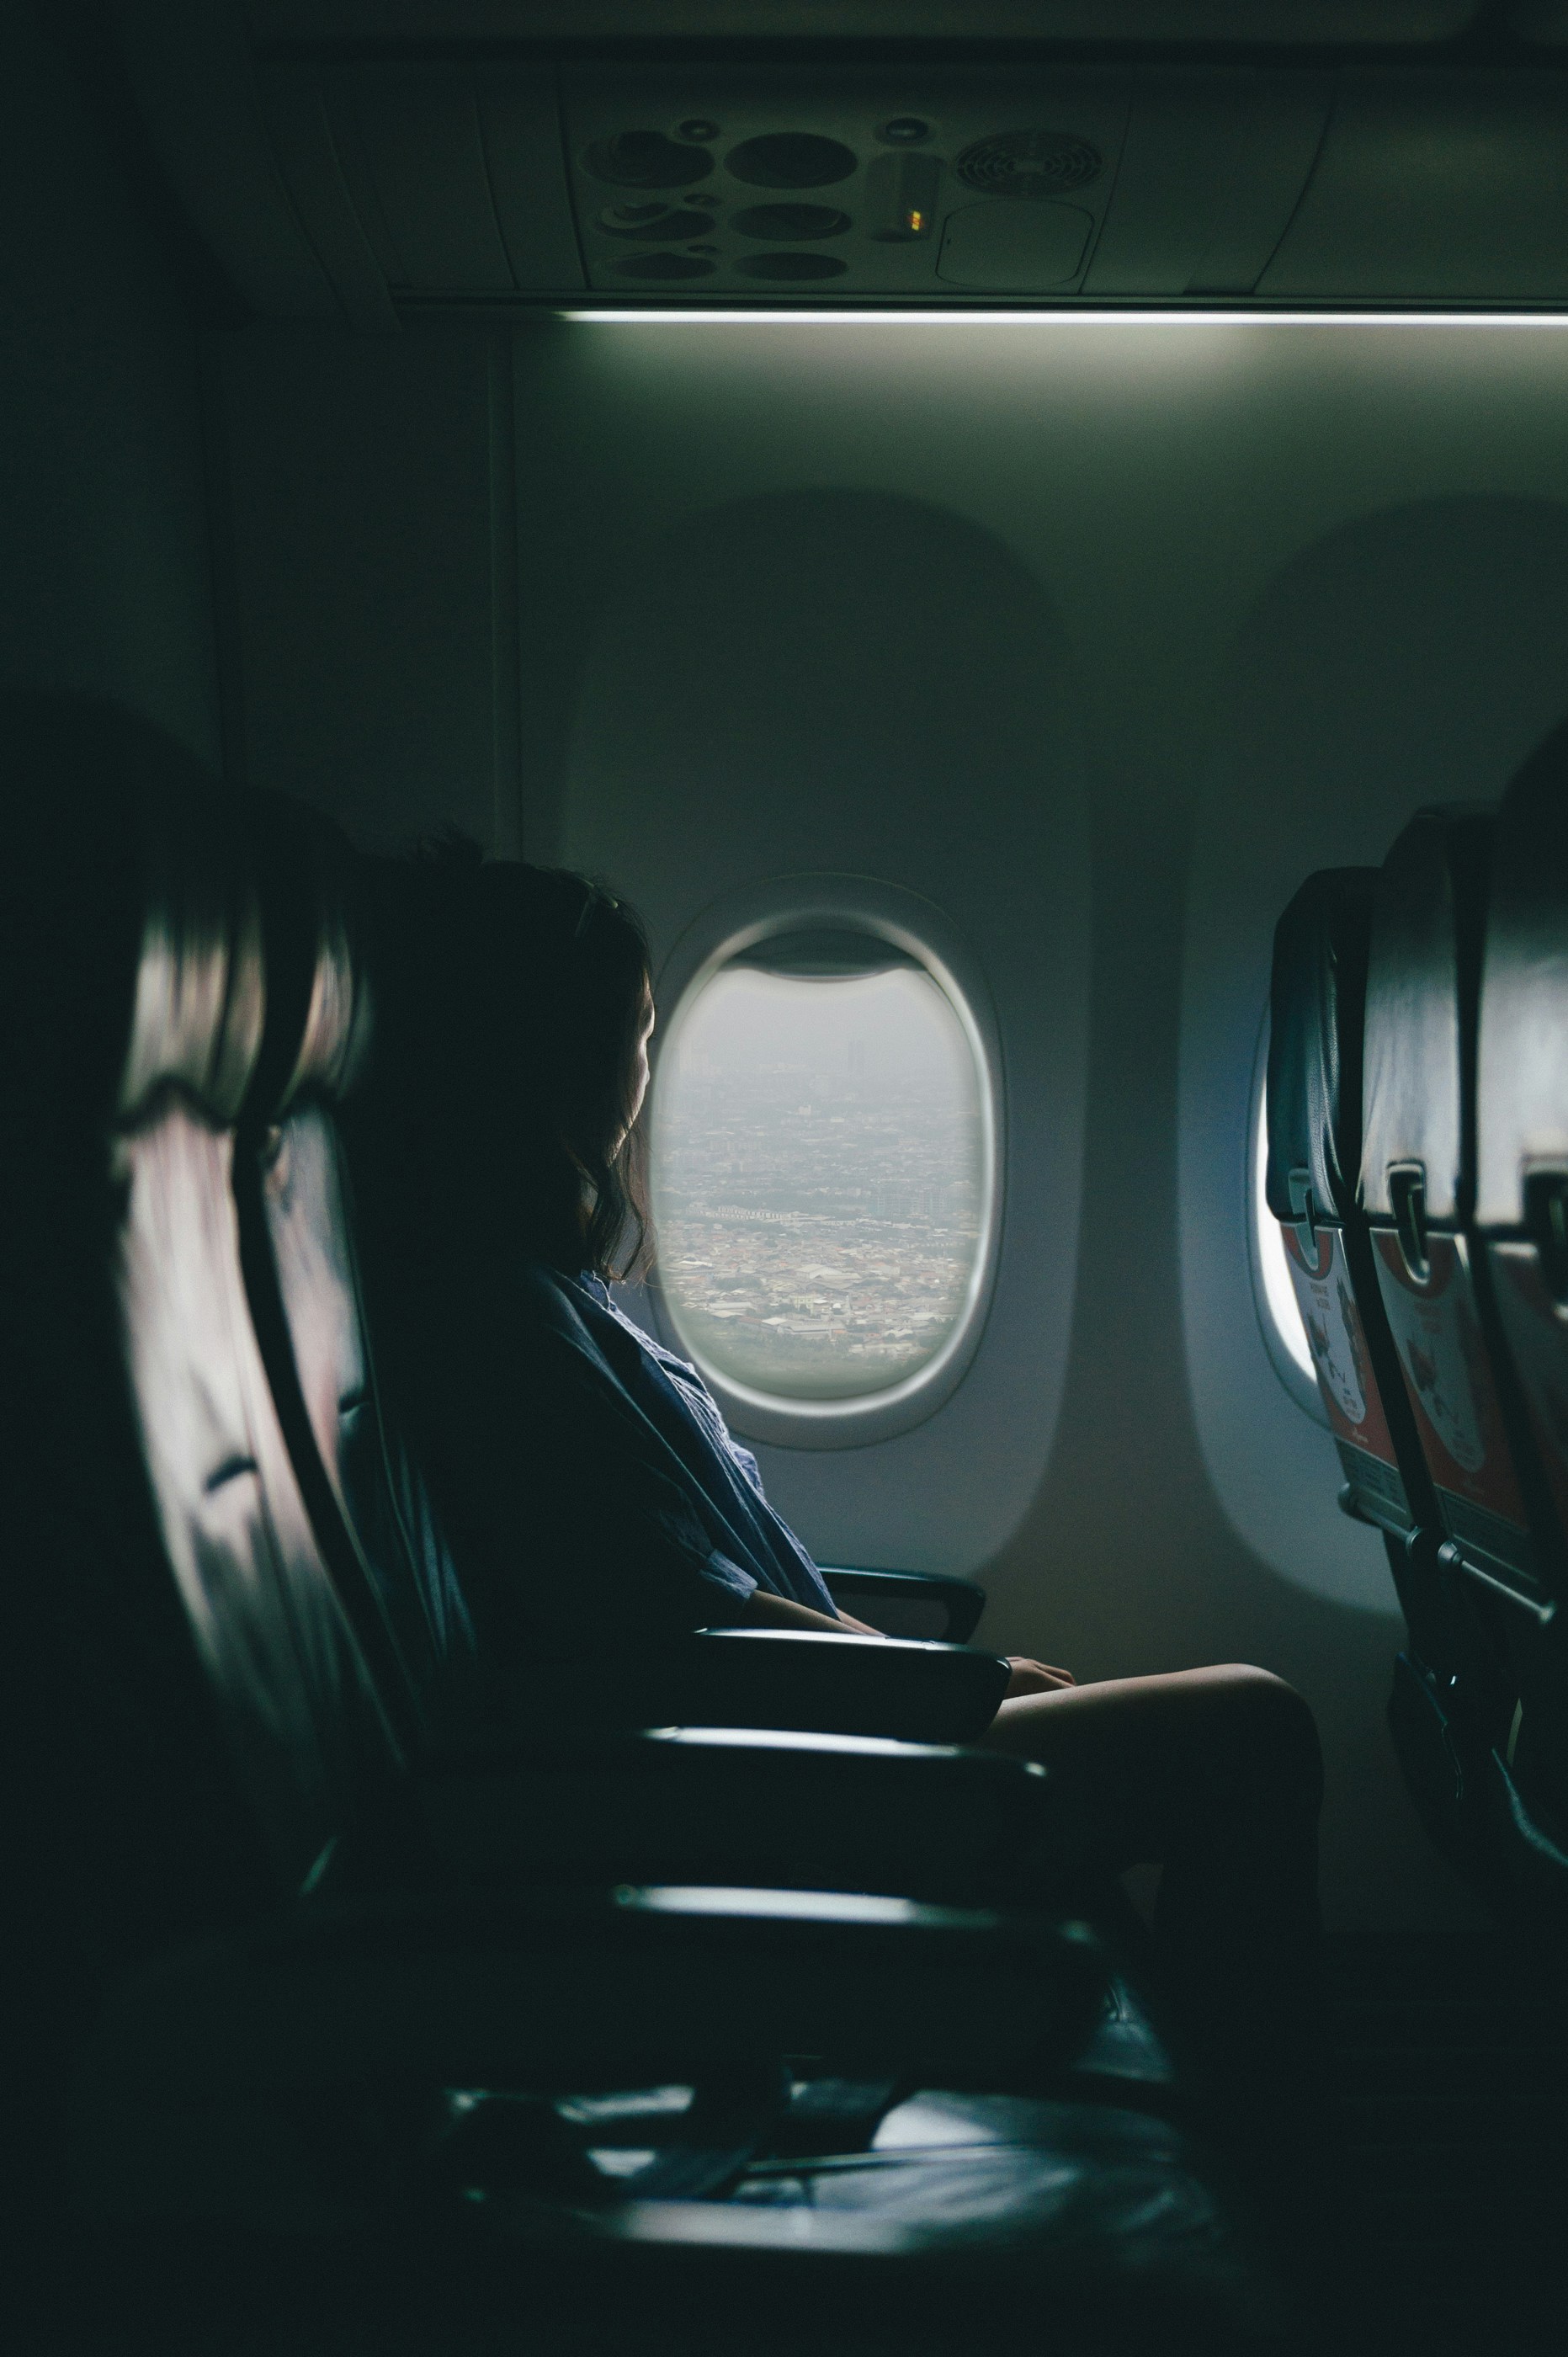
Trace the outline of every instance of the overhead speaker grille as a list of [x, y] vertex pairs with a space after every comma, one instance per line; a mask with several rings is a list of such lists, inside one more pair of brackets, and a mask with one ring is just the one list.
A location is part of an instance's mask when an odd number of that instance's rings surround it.
[[1030, 199], [1047, 199], [1091, 182], [1103, 169], [1103, 157], [1090, 143], [1071, 135], [1028, 129], [990, 135], [962, 150], [954, 167], [958, 177], [971, 187], [994, 196]]

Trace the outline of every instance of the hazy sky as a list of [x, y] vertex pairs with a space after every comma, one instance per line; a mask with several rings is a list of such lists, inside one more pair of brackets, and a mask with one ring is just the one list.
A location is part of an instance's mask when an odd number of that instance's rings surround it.
[[850, 1042], [864, 1041], [867, 1073], [890, 1074], [936, 1084], [955, 1105], [973, 1104], [977, 1088], [972, 1059], [963, 1030], [945, 996], [929, 977], [903, 967], [880, 974], [819, 981], [771, 976], [746, 967], [722, 972], [682, 1017], [663, 1061], [663, 1087], [668, 1090], [679, 1064], [691, 1060], [724, 1072], [749, 1071], [766, 1064], [790, 1063], [841, 1080], [848, 1075]]

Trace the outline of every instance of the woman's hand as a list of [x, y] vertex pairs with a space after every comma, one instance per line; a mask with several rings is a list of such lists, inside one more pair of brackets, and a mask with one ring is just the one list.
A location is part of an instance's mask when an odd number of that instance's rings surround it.
[[1008, 1656], [1011, 1674], [1003, 1700], [1073, 1686], [1077, 1683], [1069, 1672], [1026, 1658]]

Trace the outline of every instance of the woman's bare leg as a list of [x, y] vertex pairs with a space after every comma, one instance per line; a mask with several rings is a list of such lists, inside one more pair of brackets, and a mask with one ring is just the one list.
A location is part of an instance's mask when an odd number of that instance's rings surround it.
[[1039, 1760], [1052, 1770], [1073, 1866], [1113, 1869], [1152, 1860], [1163, 1867], [1154, 1932], [1170, 1996], [1223, 2091], [1244, 2101], [1263, 2072], [1277, 2083], [1296, 2078], [1310, 2056], [1316, 2034], [1316, 1823], [1321, 1796], [1321, 1760], [1310, 1709], [1285, 1682], [1252, 1666], [1230, 1665], [1058, 1689], [1003, 1703], [984, 1740], [993, 1748]]

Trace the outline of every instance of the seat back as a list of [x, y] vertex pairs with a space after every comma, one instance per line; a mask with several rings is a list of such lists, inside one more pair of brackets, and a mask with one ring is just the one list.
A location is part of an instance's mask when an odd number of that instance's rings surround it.
[[[1269, 1200], [1284, 1231], [1286, 1248], [1346, 1480], [1340, 1501], [1349, 1512], [1381, 1527], [1410, 1640], [1396, 1663], [1389, 1706], [1390, 1727], [1406, 1784], [1433, 1840], [1471, 1878], [1492, 1892], [1507, 1843], [1496, 1820], [1490, 1750], [1505, 1738], [1520, 1689], [1507, 1621], [1517, 1618], [1494, 1592], [1468, 1581], [1455, 1564], [1439, 1509], [1380, 1280], [1389, 1237], [1375, 1235], [1361, 1202], [1368, 983], [1375, 901], [1381, 888], [1376, 870], [1333, 870], [1307, 879], [1276, 930], [1269, 1078]], [[1386, 925], [1380, 950], [1383, 1022], [1401, 951], [1399, 928]]]
[[24, 1360], [23, 1530], [50, 1591], [48, 1634], [53, 1750], [81, 1779], [73, 1823], [103, 1813], [120, 1852], [91, 1837], [65, 1868], [104, 1963], [297, 1889], [333, 1836], [378, 1808], [397, 1772], [397, 1743], [318, 1549], [290, 1462], [245, 1305], [231, 1179], [234, 1136], [263, 1038], [265, 975], [248, 847], [217, 787], [156, 732], [117, 712], [62, 705], [28, 708], [18, 803], [26, 827], [4, 946], [15, 989], [35, 1020], [7, 1073], [5, 1173], [5, 1247]]
[[372, 1026], [370, 984], [360, 942], [353, 855], [328, 822], [279, 796], [263, 796], [248, 813], [260, 884], [268, 980], [267, 1018], [238, 1140], [236, 1186], [251, 1308], [295, 1469], [323, 1552], [410, 1754], [426, 1749], [472, 1714], [476, 1697], [473, 1627], [424, 1478], [385, 1414], [365, 1319], [338, 1111], [361, 1070]]
[[1536, 1616], [1550, 1609], [1550, 1592], [1506, 1399], [1509, 1381], [1479, 1294], [1469, 1222], [1475, 1183], [1475, 1054], [1481, 937], [1492, 826], [1488, 813], [1427, 809], [1412, 820], [1389, 851], [1377, 887], [1369, 951], [1365, 1041], [1363, 1142], [1360, 1187], [1381, 1295], [1406, 1381], [1450, 1558], [1468, 1577]]
[[1361, 1076], [1367, 964], [1375, 870], [1351, 868], [1320, 871], [1301, 886], [1276, 927], [1272, 979], [1267, 1087], [1267, 1202], [1279, 1223], [1323, 1401], [1343, 1470], [1345, 1509], [1402, 1541], [1434, 1519], [1430, 1488], [1371, 1264], [1367, 1228], [1357, 1200], [1361, 1139]]

